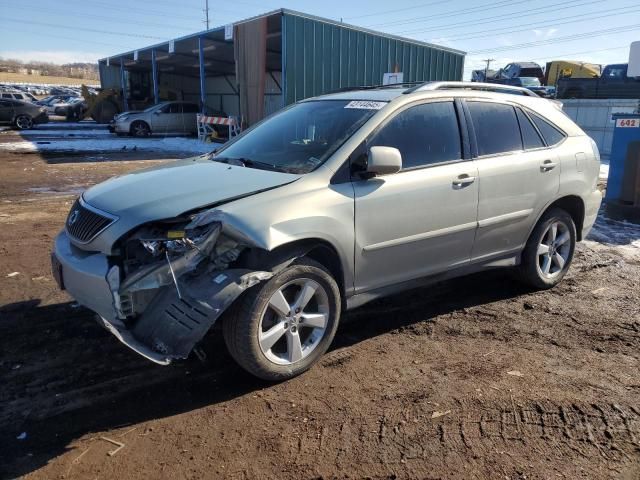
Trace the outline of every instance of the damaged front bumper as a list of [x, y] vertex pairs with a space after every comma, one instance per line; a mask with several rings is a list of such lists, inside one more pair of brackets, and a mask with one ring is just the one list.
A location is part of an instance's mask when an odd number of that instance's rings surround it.
[[[57, 236], [52, 257], [54, 274], [64, 289], [81, 304], [97, 313], [100, 318], [100, 323], [123, 343], [144, 357], [158, 364], [165, 365], [176, 359], [185, 359], [222, 314], [242, 292], [254, 285], [273, 276], [272, 272], [237, 268], [219, 269], [206, 269], [196, 275], [194, 271], [197, 265], [208, 259], [212, 250], [192, 249], [177, 259], [157, 262], [132, 274], [121, 282], [122, 267], [110, 263], [110, 258], [101, 253], [90, 253], [79, 249], [72, 244], [66, 233], [62, 232]], [[132, 292], [149, 291], [151, 299], [140, 315], [128, 316]]]

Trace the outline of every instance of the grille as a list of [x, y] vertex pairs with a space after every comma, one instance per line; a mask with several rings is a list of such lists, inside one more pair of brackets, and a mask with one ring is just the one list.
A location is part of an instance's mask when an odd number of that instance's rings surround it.
[[78, 201], [80, 200], [76, 200], [67, 218], [66, 225], [66, 229], [69, 234], [77, 240], [81, 242], [88, 242], [93, 239], [96, 235], [116, 220], [100, 214], [87, 208]]

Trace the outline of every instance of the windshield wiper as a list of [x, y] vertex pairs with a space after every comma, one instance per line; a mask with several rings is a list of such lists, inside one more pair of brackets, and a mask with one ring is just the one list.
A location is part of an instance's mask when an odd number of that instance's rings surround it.
[[247, 167], [252, 168], [260, 168], [273, 171], [283, 172], [284, 170], [276, 165], [264, 162], [254, 160], [246, 158], [218, 157], [211, 155], [210, 160], [216, 161], [222, 163]]

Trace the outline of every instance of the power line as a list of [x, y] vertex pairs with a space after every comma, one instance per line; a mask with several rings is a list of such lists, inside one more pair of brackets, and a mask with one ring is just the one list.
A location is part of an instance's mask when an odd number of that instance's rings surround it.
[[[552, 55], [547, 55], [547, 56], [529, 59], [531, 61], [542, 61], [547, 60], [551, 57], [552, 58], [563, 58], [570, 57], [574, 55], [581, 55], [597, 53], [624, 49], [629, 49], [629, 45], [622, 45], [624, 46], [619, 46], [601, 49], [566, 53]], [[465, 66], [465, 70], [475, 70], [475, 68], [471, 65]]]
[[429, 20], [463, 15], [471, 13], [476, 13], [479, 11], [483, 11], [506, 7], [524, 3], [528, 3], [529, 0], [502, 0], [497, 2], [446, 12], [444, 13], [414, 18], [409, 20], [402, 20], [377, 24], [369, 25], [367, 27], [393, 26], [426, 21]]
[[[628, 7], [622, 7], [620, 8], [611, 10], [609, 9], [590, 13], [558, 18], [558, 20], [596, 15], [594, 18], [582, 18], [569, 21], [552, 23], [540, 22], [545, 24], [539, 26], [544, 28], [581, 22], [629, 13], [634, 13], [640, 11], [640, 9], [633, 9], [629, 10]], [[495, 32], [486, 33], [485, 29], [482, 34], [476, 35], [477, 32], [471, 32], [471, 35], [448, 36], [448, 40], [464, 40], [480, 38], [485, 38], [495, 36]], [[530, 30], [538, 26], [535, 24], [527, 23], [529, 24], [514, 25], [511, 27], [519, 27], [524, 26], [528, 28], [499, 32], [503, 35], [513, 33], [517, 33]], [[614, 11], [618, 11], [615, 13], [609, 13]]]
[[[168, 25], [159, 23], [145, 22], [129, 19], [131, 20], [101, 15], [90, 14], [73, 11], [69, 12], [52, 9], [42, 8], [38, 7], [38, 11], [50, 13], [54, 15], [65, 16], [63, 17], [73, 16], [81, 18], [101, 19], [114, 22], [128, 24], [132, 24], [142, 26], [158, 27], [166, 29]], [[194, 26], [177, 25], [173, 24], [170, 26], [186, 30], [193, 30]]]
[[634, 30], [640, 26], [640, 24], [633, 24], [606, 29], [587, 32], [580, 34], [569, 35], [564, 37], [556, 37], [556, 38], [507, 46], [485, 49], [469, 52], [470, 55], [481, 54], [486, 54], [512, 50], [523, 49], [533, 47], [573, 41], [592, 37], [605, 35], [611, 33], [621, 33]]
[[[123, 7], [115, 6], [110, 3], [96, 1], [92, 1], [90, 5], [95, 6], [103, 7], [107, 10], [113, 10], [126, 12], [128, 14], [138, 14], [146, 16], [159, 16], [165, 19], [169, 16], [173, 19], [184, 19], [198, 22], [201, 17], [199, 16], [188, 16], [172, 13], [155, 11], [152, 9], [140, 9], [132, 7]], [[73, 2], [80, 3], [85, 6], [87, 5], [86, 0], [65, 0]]]
[[16, 19], [4, 17], [2, 20], [13, 22], [44, 26], [58, 28], [62, 27], [83, 31], [94, 33], [99, 33], [111, 35], [150, 39], [155, 40], [167, 40], [167, 38], [148, 35], [124, 32], [117, 32], [81, 27], [74, 25], [65, 25], [41, 22], [23, 19]]
[[362, 15], [351, 17], [346, 17], [347, 20], [357, 19], [374, 16], [383, 15], [416, 9], [422, 8], [439, 4], [446, 3], [450, 3], [454, 0], [439, 0], [432, 2], [428, 3], [404, 8], [395, 9]]
[[[612, 47], [608, 48], [595, 50], [582, 51], [580, 52], [564, 53], [555, 56], [557, 57], [566, 57], [574, 55], [578, 55], [596, 53], [607, 51], [610, 51], [624, 49], [629, 49], [629, 45], [622, 46]], [[540, 57], [532, 59], [533, 61], [538, 60], [543, 60], [549, 57]]]
[[412, 34], [439, 31], [460, 28], [470, 25], [480, 25], [493, 23], [497, 20], [505, 20], [513, 18], [521, 18], [525, 13], [527, 17], [532, 16], [540, 15], [548, 13], [549, 8], [558, 7], [554, 9], [553, 14], [559, 11], [597, 3], [602, 3], [607, 0], [590, 0], [586, 1], [561, 2], [523, 11], [519, 11], [459, 22], [415, 30], [411, 30], [399, 32], [399, 34]]
[[[71, 40], [75, 42], [82, 43], [88, 43], [118, 48], [121, 49], [127, 49], [127, 46], [108, 43], [90, 40], [83, 38], [77, 38], [52, 34], [47, 33], [46, 37], [57, 38], [67, 40]], [[24, 33], [24, 29], [15, 27], [7, 26], [3, 26], [2, 29], [5, 30], [10, 30], [22, 33]]]

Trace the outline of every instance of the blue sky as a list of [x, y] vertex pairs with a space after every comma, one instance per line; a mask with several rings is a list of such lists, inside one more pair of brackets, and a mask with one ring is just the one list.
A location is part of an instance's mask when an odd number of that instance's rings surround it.
[[[636, 0], [480, 0], [397, 0], [393, 2], [378, 0], [357, 1], [317, 0], [220, 1], [210, 0], [210, 26], [218, 26], [281, 7], [285, 7], [407, 37], [452, 47], [468, 52], [464, 77], [469, 78], [470, 70], [482, 67], [484, 58], [494, 58], [497, 68], [511, 61], [532, 60], [541, 64], [551, 59], [574, 59], [603, 64], [628, 61], [628, 44], [640, 38], [640, 3]], [[0, 56], [30, 60], [45, 60], [60, 63], [72, 61], [94, 61], [101, 57], [140, 47], [204, 29], [204, 0], [11, 0], [0, 0]]]

